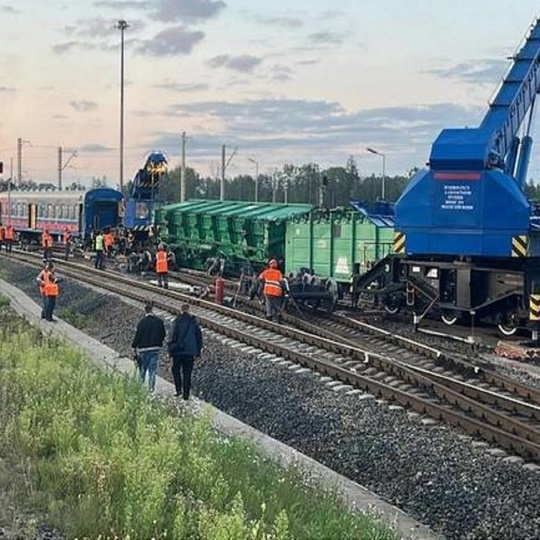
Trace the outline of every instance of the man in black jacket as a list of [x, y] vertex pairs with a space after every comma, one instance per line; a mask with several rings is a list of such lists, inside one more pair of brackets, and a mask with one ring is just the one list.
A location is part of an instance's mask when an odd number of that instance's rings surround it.
[[152, 313], [153, 305], [149, 303], [145, 305], [145, 316], [139, 321], [133, 341], [132, 346], [135, 350], [135, 354], [138, 360], [138, 365], [141, 379], [143, 383], [148, 372], [148, 385], [150, 392], [154, 392], [160, 347], [162, 347], [166, 334], [163, 321]]
[[191, 378], [194, 362], [194, 358], [200, 356], [203, 346], [202, 333], [198, 323], [194, 316], [190, 315], [188, 303], [181, 306], [181, 314], [176, 317], [172, 329], [168, 346], [168, 350], [172, 360], [172, 372], [176, 390], [176, 397], [182, 395], [184, 400], [188, 400], [191, 386]]

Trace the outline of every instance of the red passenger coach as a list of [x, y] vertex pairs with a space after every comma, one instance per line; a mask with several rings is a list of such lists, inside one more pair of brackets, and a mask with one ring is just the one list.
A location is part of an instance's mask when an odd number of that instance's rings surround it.
[[77, 233], [79, 229], [79, 218], [85, 191], [12, 191], [0, 193], [0, 214], [2, 224], [6, 225], [11, 223], [19, 235], [30, 238], [39, 234], [47, 228], [51, 234], [56, 237], [60, 236], [66, 229], [73, 233]]
[[89, 239], [95, 230], [109, 228], [113, 230], [123, 226], [123, 209], [125, 205], [125, 199], [119, 191], [109, 188], [96, 188], [85, 191], [20, 191], [16, 190], [0, 193], [0, 217], [3, 225], [12, 224], [22, 243], [38, 244], [42, 233], [46, 228], [55, 240], [60, 240], [65, 231], [69, 230], [72, 236], [85, 240]]

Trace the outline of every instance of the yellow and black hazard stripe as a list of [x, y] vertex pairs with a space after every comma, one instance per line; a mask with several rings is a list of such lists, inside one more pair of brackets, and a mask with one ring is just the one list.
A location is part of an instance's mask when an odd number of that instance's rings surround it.
[[540, 321], [540, 294], [530, 294], [529, 297], [529, 321]]
[[527, 257], [529, 253], [529, 239], [527, 235], [520, 235], [512, 237], [512, 249], [511, 251], [512, 257]]
[[404, 254], [405, 252], [405, 245], [406, 235], [403, 233], [395, 231], [394, 233], [393, 250], [395, 253]]

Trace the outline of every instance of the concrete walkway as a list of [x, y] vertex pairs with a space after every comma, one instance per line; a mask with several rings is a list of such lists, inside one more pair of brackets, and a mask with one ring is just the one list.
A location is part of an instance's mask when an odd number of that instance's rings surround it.
[[[365, 488], [351, 481], [305, 455], [232, 417], [208, 404], [204, 404], [204, 408], [211, 408], [215, 426], [221, 433], [250, 439], [263, 452], [286, 467], [293, 464], [309, 473], [310, 477], [317, 479], [325, 486], [338, 489], [343, 498], [351, 507], [361, 510], [373, 509], [385, 515], [389, 522], [394, 523], [406, 540], [436, 540], [441, 538], [397, 508], [387, 503]], [[0, 279], [0, 294], [10, 298], [12, 308], [27, 319], [32, 325], [39, 327], [45, 332], [64, 339], [75, 347], [81, 350], [98, 366], [126, 375], [133, 375], [134, 367], [132, 360], [121, 356], [115, 351], [59, 319], [55, 324], [41, 320], [41, 307], [20, 290]], [[165, 397], [173, 397], [175, 391], [172, 383], [158, 377], [156, 383], [156, 392]], [[195, 399], [194, 410], [201, 410], [202, 401]]]

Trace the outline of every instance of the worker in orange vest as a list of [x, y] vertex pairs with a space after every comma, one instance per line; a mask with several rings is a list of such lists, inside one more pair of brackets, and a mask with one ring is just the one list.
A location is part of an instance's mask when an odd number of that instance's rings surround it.
[[42, 234], [41, 243], [43, 250], [43, 260], [47, 260], [51, 257], [52, 253], [53, 240], [47, 228]]
[[4, 232], [4, 239], [6, 246], [6, 252], [11, 253], [12, 251], [12, 246], [15, 239], [15, 234], [13, 226], [14, 225], [8, 224]]
[[284, 287], [283, 280], [283, 273], [279, 270], [277, 261], [273, 259], [269, 261], [268, 269], [266, 269], [259, 275], [258, 280], [264, 284], [263, 292], [266, 303], [266, 313], [267, 319], [279, 322], [281, 321], [283, 291]]
[[156, 255], [156, 263], [155, 270], [157, 275], [158, 281], [158, 286], [167, 289], [169, 288], [168, 281], [168, 256], [163, 244], [159, 244], [158, 249]]
[[113, 234], [109, 228], [106, 233], [106, 234], [103, 235], [104, 241], [105, 252], [108, 258], [112, 257], [113, 248], [115, 240], [115, 238]]
[[59, 284], [62, 280], [55, 272], [53, 268], [48, 275], [47, 280], [44, 286], [44, 290], [46, 298], [46, 302], [45, 319], [50, 322], [55, 322], [55, 319], [53, 318], [53, 314], [56, 304], [57, 297], [59, 296]]
[[42, 297], [42, 307], [41, 318], [46, 319], [47, 305], [46, 286], [49, 281], [49, 277], [54, 269], [54, 265], [52, 261], [46, 261], [43, 268], [38, 275], [36, 280], [39, 286], [39, 290]]
[[66, 227], [63, 234], [64, 255], [64, 259], [67, 261], [69, 257], [70, 248], [71, 244], [71, 234], [68, 228]]
[[1, 253], [1, 249], [4, 242], [5, 234], [5, 228], [0, 222], [0, 251]]

